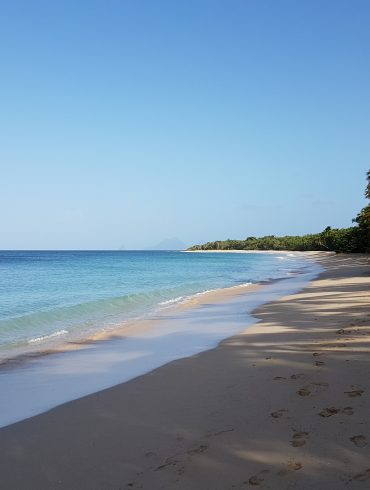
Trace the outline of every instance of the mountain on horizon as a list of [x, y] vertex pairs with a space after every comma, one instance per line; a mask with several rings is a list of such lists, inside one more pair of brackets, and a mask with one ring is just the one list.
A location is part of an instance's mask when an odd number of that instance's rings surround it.
[[173, 238], [168, 238], [163, 240], [157, 244], [149, 247], [146, 247], [145, 250], [183, 250], [187, 248], [186, 244], [176, 237], [171, 237]]

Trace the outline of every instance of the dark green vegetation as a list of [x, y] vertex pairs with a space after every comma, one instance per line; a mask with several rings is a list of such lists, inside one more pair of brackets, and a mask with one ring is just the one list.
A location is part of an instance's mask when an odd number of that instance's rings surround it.
[[[370, 252], [370, 203], [368, 205], [364, 207], [353, 221], [357, 223], [359, 228], [362, 232], [363, 236], [363, 251]], [[367, 173], [367, 185], [365, 191], [365, 197], [370, 200], [370, 169]]]
[[[258, 238], [254, 237], [249, 237], [244, 240], [229, 240], [211, 242], [201, 245], [197, 245], [193, 246], [188, 249], [193, 251], [200, 250], [280, 250], [313, 251], [358, 252], [370, 252], [370, 203], [363, 208], [354, 220], [357, 225], [349, 228], [335, 229], [328, 227], [321, 233], [298, 236], [288, 236], [278, 237], [271, 235]], [[370, 199], [370, 170], [367, 173], [367, 186], [365, 192], [365, 197]]]

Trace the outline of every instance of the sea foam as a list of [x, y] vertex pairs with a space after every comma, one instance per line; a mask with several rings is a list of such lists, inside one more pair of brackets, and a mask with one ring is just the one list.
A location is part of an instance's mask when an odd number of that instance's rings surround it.
[[27, 363], [27, 369], [17, 365], [8, 368], [4, 365], [0, 378], [0, 426], [4, 426], [43, 412], [63, 403], [135, 378], [173, 360], [193, 355], [214, 347], [222, 340], [240, 332], [257, 321], [251, 313], [254, 309], [264, 303], [275, 300], [279, 297], [299, 291], [323, 269], [317, 264], [307, 261], [307, 267], [299, 274], [283, 279], [273, 281], [260, 288], [255, 288], [214, 303], [202, 302], [193, 308], [172, 310], [168, 316], [166, 308], [154, 317], [152, 323], [149, 318], [148, 328], [139, 330], [135, 333], [100, 343], [86, 344], [79, 350], [49, 355], [30, 359]]

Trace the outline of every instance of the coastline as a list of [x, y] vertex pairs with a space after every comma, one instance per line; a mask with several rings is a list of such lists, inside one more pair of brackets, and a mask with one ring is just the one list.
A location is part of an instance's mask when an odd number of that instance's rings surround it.
[[330, 251], [302, 251], [280, 250], [241, 250], [235, 249], [221, 250], [212, 249], [208, 250], [185, 250], [181, 253], [191, 253], [212, 254], [216, 253], [217, 254], [280, 254], [290, 256], [299, 256], [314, 259], [322, 257], [334, 256], [337, 255], [336, 252]]
[[[270, 278], [269, 280], [223, 287], [195, 293], [184, 297], [171, 299], [159, 304], [143, 315], [126, 320], [112, 327], [90, 332], [75, 333], [67, 338], [53, 334], [45, 338], [45, 341], [39, 342], [35, 339], [31, 340], [27, 346], [12, 349], [9, 353], [0, 353], [0, 370], [12, 366], [40, 357], [82, 349], [86, 346], [97, 342], [108, 341], [112, 339], [126, 337], [153, 327], [147, 323], [155, 317], [176, 314], [188, 308], [196, 307], [208, 302], [214, 303], [225, 300], [240, 293], [252, 291], [276, 280]], [[275, 254], [292, 255], [315, 261], [318, 258], [335, 254], [331, 252], [296, 252], [268, 250], [264, 251], [242, 250], [234, 250], [216, 251], [211, 250], [207, 251], [182, 251], [186, 253], [218, 253]]]
[[302, 291], [257, 308], [252, 314], [261, 320], [243, 332], [222, 342], [218, 347], [165, 365], [139, 378], [66, 404], [43, 414], [2, 429], [0, 441], [2, 479], [6, 488], [26, 488], [111, 489], [136, 487], [145, 489], [238, 488], [260, 485], [264, 488], [336, 488], [365, 488], [370, 480], [368, 442], [370, 438], [368, 418], [370, 388], [367, 373], [370, 333], [368, 256], [336, 256], [321, 259], [326, 270]]
[[52, 341], [41, 346], [35, 343], [33, 349], [31, 346], [28, 351], [17, 353], [9, 357], [0, 358], [0, 370], [11, 365], [17, 365], [30, 359], [82, 349], [86, 346], [96, 343], [102, 342], [137, 334], [153, 327], [148, 324], [158, 312], [165, 317], [195, 306], [200, 305], [204, 302], [209, 302], [213, 303], [223, 300], [240, 293], [253, 291], [257, 288], [262, 287], [266, 282], [261, 282], [257, 283], [249, 283], [217, 289], [197, 293], [185, 298], [183, 302], [175, 302], [170, 300], [168, 305], [159, 312], [158, 308], [141, 317], [128, 320], [123, 323], [111, 328], [102, 330], [86, 335], [81, 336], [77, 335], [74, 339], [64, 340], [59, 338], [55, 343]]
[[280, 250], [256, 250], [252, 249], [248, 250], [230, 249], [221, 250], [217, 249], [210, 249], [208, 250], [183, 250], [182, 253], [235, 253], [252, 254], [256, 253], [261, 254], [274, 254], [278, 253], [287, 254], [300, 254], [304, 256], [311, 256], [313, 257], [322, 254], [330, 255], [334, 255], [337, 253], [330, 251], [331, 252], [313, 251], [302, 251]]
[[[122, 322], [108, 328], [102, 328], [91, 331], [73, 332], [66, 330], [69, 326], [61, 325], [59, 331], [52, 334], [29, 340], [27, 344], [18, 347], [14, 347], [10, 350], [0, 352], [0, 369], [12, 365], [17, 365], [30, 359], [77, 350], [95, 342], [103, 342], [115, 338], [133, 334], [142, 330], [147, 321], [158, 315], [175, 314], [186, 308], [196, 306], [208, 302], [222, 301], [240, 292], [249, 292], [276, 279], [269, 279], [264, 281], [252, 282], [202, 291], [197, 292], [177, 298], [173, 298], [153, 306], [146, 312], [135, 317], [121, 320]], [[301, 257], [303, 262], [308, 259], [315, 260], [317, 252], [301, 252], [291, 253], [286, 250], [287, 254], [296, 257]], [[243, 251], [229, 250], [224, 253], [280, 254], [280, 252], [272, 250], [262, 251]], [[203, 251], [207, 253], [214, 251]], [[283, 256], [285, 251], [281, 251]]]
[[177, 359], [191, 356], [216, 347], [220, 341], [239, 333], [258, 320], [250, 313], [258, 306], [303, 288], [307, 282], [319, 273], [319, 267], [309, 260], [307, 263], [288, 277], [262, 282], [258, 284], [247, 284], [195, 294], [183, 303], [171, 305], [155, 315], [126, 324], [121, 328], [98, 334], [93, 337], [62, 346], [60, 350], [36, 352], [35, 355], [19, 357], [2, 365], [0, 371], [0, 389], [4, 396], [0, 400], [0, 428], [44, 412], [62, 404], [130, 380]]

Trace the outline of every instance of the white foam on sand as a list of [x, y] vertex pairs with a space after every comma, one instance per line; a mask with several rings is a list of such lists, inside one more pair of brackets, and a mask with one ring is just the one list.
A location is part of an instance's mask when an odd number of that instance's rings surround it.
[[270, 283], [261, 288], [238, 294], [217, 303], [203, 303], [194, 307], [178, 309], [169, 314], [159, 312], [153, 319], [153, 327], [130, 336], [83, 345], [82, 349], [33, 358], [12, 367], [3, 366], [0, 370], [0, 427], [5, 426], [41, 413], [64, 403], [127, 381], [149, 372], [158, 367], [176, 359], [187, 357], [212, 348], [224, 339], [239, 333], [257, 321], [251, 314], [256, 307], [302, 289], [324, 269], [316, 263], [307, 260], [308, 267], [304, 269], [303, 273]]
[[62, 336], [63, 335], [68, 334], [68, 330], [62, 329], [51, 334], [34, 338], [28, 340], [28, 343], [36, 343], [56, 337]]

